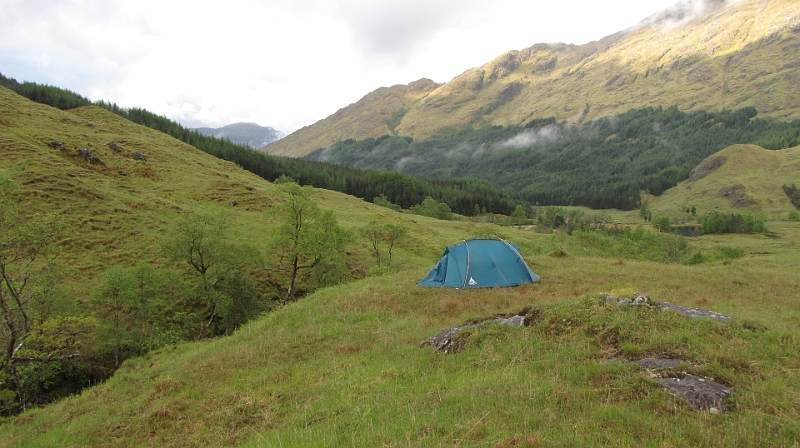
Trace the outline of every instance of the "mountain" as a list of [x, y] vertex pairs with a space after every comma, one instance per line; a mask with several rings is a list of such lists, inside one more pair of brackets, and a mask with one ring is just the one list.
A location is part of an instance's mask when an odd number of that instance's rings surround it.
[[499, 125], [524, 125], [534, 119], [552, 117], [560, 121], [579, 122], [619, 114], [634, 108], [677, 106], [683, 111], [732, 109], [753, 106], [761, 116], [789, 119], [800, 118], [800, 91], [794, 87], [800, 82], [800, 8], [795, 0], [744, 0], [739, 2], [707, 1], [705, 12], [696, 14], [691, 6], [683, 5], [647, 19], [638, 26], [583, 45], [559, 44], [537, 44], [523, 50], [511, 51], [480, 67], [470, 69], [445, 84], [439, 85], [426, 80], [410, 84], [379, 89], [328, 117], [263, 148], [268, 152], [299, 157], [347, 138], [363, 139], [392, 133], [421, 140], [468, 126]]
[[219, 138], [226, 138], [234, 143], [243, 144], [255, 149], [260, 148], [283, 138], [285, 134], [270, 127], [263, 127], [255, 123], [245, 123], [241, 122], [227, 125], [220, 128], [201, 127], [193, 129], [204, 135]]
[[557, 123], [554, 119], [534, 120], [524, 126], [487, 126], [476, 129], [469, 127], [445, 136], [437, 136], [422, 142], [405, 137], [386, 136], [362, 140], [346, 140], [308, 154], [303, 159], [321, 161], [363, 169], [396, 171], [427, 179], [467, 178], [484, 180], [510, 197], [533, 204], [546, 205], [582, 205], [597, 209], [614, 208], [628, 210], [640, 207], [640, 191], [658, 195], [690, 176], [690, 171], [705, 158], [730, 145], [750, 143], [774, 150], [800, 145], [800, 119], [789, 122], [759, 118], [754, 107], [716, 112], [699, 111], [682, 113], [677, 107], [664, 108], [631, 109], [622, 114], [575, 124]]

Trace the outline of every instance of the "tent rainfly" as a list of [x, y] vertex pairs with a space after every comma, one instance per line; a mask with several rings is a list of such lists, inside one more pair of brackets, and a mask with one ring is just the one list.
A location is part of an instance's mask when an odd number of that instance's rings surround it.
[[520, 254], [517, 246], [503, 240], [493, 239], [474, 239], [464, 241], [447, 247], [443, 255], [439, 261], [418, 285], [432, 287], [448, 287], [461, 289], [487, 287], [504, 287], [536, 282], [541, 278], [529, 268]]

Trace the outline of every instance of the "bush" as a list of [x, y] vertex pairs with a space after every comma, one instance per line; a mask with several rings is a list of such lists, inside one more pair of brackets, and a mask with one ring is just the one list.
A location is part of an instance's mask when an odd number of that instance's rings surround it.
[[789, 212], [788, 219], [792, 221], [800, 221], [800, 212], [797, 210], [791, 210], [793, 211]]
[[685, 238], [679, 235], [659, 233], [645, 230], [640, 226], [634, 230], [627, 226], [621, 233], [618, 229], [608, 230], [600, 229], [575, 231], [574, 235], [580, 239], [584, 249], [591, 254], [604, 257], [654, 261], [672, 263], [680, 261], [688, 251], [688, 243]]
[[721, 246], [706, 254], [699, 251], [681, 260], [681, 264], [688, 265], [694, 265], [709, 262], [722, 261], [744, 257], [745, 253], [743, 249], [730, 246]]

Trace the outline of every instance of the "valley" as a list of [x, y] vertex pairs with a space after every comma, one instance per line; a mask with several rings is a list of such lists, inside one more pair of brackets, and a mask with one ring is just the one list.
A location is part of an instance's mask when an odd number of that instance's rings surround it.
[[[714, 2], [699, 16], [678, 7], [632, 28], [585, 45], [539, 44], [502, 55], [441, 85], [427, 79], [375, 90], [358, 101], [259, 150], [189, 129], [149, 110], [89, 99], [64, 88], [0, 78], [0, 447], [224, 446], [549, 447], [594, 446], [798, 446], [800, 437], [800, 119], [797, 92], [798, 1]], [[450, 245], [477, 237], [510, 241], [540, 281], [519, 286], [461, 289], [417, 286]], [[710, 399], [697, 384], [722, 392]]]

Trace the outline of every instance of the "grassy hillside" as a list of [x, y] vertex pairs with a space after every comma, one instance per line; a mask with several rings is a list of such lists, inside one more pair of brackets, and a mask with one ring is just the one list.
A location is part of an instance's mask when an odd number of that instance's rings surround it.
[[[321, 208], [332, 210], [343, 227], [354, 230], [373, 219], [402, 224], [409, 231], [396, 253], [393, 273], [323, 289], [247, 324], [230, 336], [199, 342], [176, 343], [125, 362], [111, 379], [71, 397], [0, 422], [0, 446], [600, 446], [792, 446], [800, 443], [800, 308], [796, 293], [800, 288], [800, 222], [768, 221], [769, 235], [716, 235], [690, 239], [647, 232], [646, 245], [599, 231], [545, 234], [482, 223], [446, 221], [399, 213], [334, 192], [316, 189], [314, 198]], [[233, 165], [93, 106], [66, 112], [33, 103], [0, 88], [0, 154], [2, 173], [20, 185], [14, 196], [26, 212], [57, 212], [70, 230], [58, 244], [66, 269], [65, 281], [82, 310], [92, 312], [91, 301], [104, 270], [111, 265], [132, 265], [139, 259], [165, 264], [157, 248], [162, 235], [179, 216], [200, 205], [228, 215], [234, 238], [264, 248], [276, 223], [268, 213], [280, 200], [277, 187]], [[415, 286], [449, 243], [476, 234], [496, 234], [515, 242], [542, 282], [509, 289], [458, 290], [426, 289]], [[696, 410], [648, 379], [652, 373], [622, 362], [648, 357], [678, 358], [684, 361], [671, 375], [695, 374], [714, 379], [735, 391], [723, 415]], [[533, 326], [515, 328], [486, 324], [459, 337], [460, 353], [444, 354], [418, 344], [446, 328], [487, 317], [512, 314], [531, 305]], [[597, 296], [603, 291], [622, 296], [640, 291], [657, 300], [714, 310], [732, 317], [733, 323], [698, 320], [659, 310], [616, 307]], [[737, 249], [743, 256], [693, 266], [647, 260], [664, 259], [649, 242], [689, 245], [684, 251]], [[756, 159], [737, 159], [737, 148], [748, 155], [749, 147], [732, 147], [728, 163], [695, 183], [711, 182], [725, 169], [770, 158], [753, 149]], [[356, 240], [347, 249], [349, 262], [357, 269], [371, 266], [367, 243]], [[769, 167], [794, 166], [795, 149], [779, 153]], [[90, 148], [106, 165], [90, 164], [75, 155], [80, 147]], [[613, 212], [614, 220], [637, 224], [636, 213]], [[118, 153], [107, 146], [112, 140], [124, 149]], [[133, 151], [147, 156], [147, 162], [133, 159]], [[53, 140], [63, 143], [64, 150], [48, 147]]]
[[[390, 130], [420, 140], [425, 140], [448, 128], [460, 129], [468, 125], [523, 125], [535, 118], [555, 117], [560, 121], [577, 122], [621, 114], [632, 108], [677, 106], [683, 111], [734, 109], [753, 105], [761, 115], [790, 120], [800, 117], [800, 98], [793, 85], [797, 83], [799, 24], [797, 4], [792, 0], [747, 1], [722, 3], [709, 1], [709, 11], [699, 16], [677, 10], [642, 25], [584, 45], [538, 44], [520, 51], [511, 51], [480, 67], [470, 69], [403, 108], [402, 120]], [[299, 157], [347, 138], [362, 139], [390, 133], [384, 119], [368, 122], [361, 117], [376, 115], [383, 117], [401, 108], [393, 102], [375, 101], [377, 91], [333, 115], [264, 148], [271, 153]], [[397, 92], [408, 87], [395, 86]]]
[[[159, 240], [172, 221], [184, 211], [203, 206], [222, 210], [231, 218], [242, 237], [257, 241], [269, 232], [270, 226], [263, 213], [276, 199], [272, 185], [228, 162], [222, 161], [155, 131], [134, 124], [98, 107], [90, 106], [66, 112], [31, 102], [5, 89], [0, 89], [0, 142], [4, 173], [20, 186], [16, 198], [27, 211], [56, 214], [64, 218], [69, 232], [60, 244], [66, 264], [74, 275], [85, 280], [96, 279], [102, 269], [110, 263], [133, 265], [137, 260], [156, 261], [161, 257], [158, 253]], [[91, 164], [77, 155], [79, 148], [88, 148], [106, 164]], [[115, 141], [123, 150], [117, 153], [107, 145]], [[146, 156], [146, 161], [133, 160], [134, 151]], [[50, 142], [61, 142], [63, 150], [50, 147]]]
[[[270, 310], [287, 285], [269, 248], [277, 224], [274, 209], [283, 201], [274, 185], [232, 163], [225, 162], [156, 131], [132, 123], [94, 105], [65, 111], [34, 103], [0, 87], [0, 180], [9, 179], [18, 188], [4, 192], [22, 214], [22, 223], [54, 215], [64, 228], [55, 244], [55, 289], [42, 296], [37, 288], [32, 290], [37, 301], [28, 305], [29, 316], [40, 326], [49, 318], [87, 318], [97, 331], [88, 333], [78, 367], [58, 370], [38, 383], [36, 402], [45, 402], [70, 390], [58, 390], [62, 381], [73, 390], [112, 373], [115, 361], [109, 357], [107, 333], [115, 324], [101, 291], [111, 268], [131, 269], [143, 262], [154, 268], [158, 278], [150, 285], [160, 285], [157, 299], [151, 306], [157, 309], [159, 325], [151, 322], [156, 346], [166, 341], [197, 338], [197, 328], [211, 310], [198, 303], [194, 281], [189, 267], [170, 262], [161, 247], [174, 232], [176, 224], [197, 211], [226, 221], [225, 238], [233, 244], [251, 249], [256, 255], [244, 273], [256, 289], [252, 311]], [[343, 271], [341, 281], [360, 276], [374, 265], [367, 242], [357, 239], [357, 229], [373, 219], [402, 225], [410, 235], [428, 235], [435, 241], [451, 242], [473, 233], [476, 225], [465, 223], [438, 230], [427, 218], [405, 215], [338, 193], [316, 190], [312, 197], [321, 208], [333, 210], [341, 225], [355, 236], [344, 252]], [[400, 267], [441, 251], [441, 243], [420, 244], [415, 237], [408, 236], [395, 247], [395, 264]], [[122, 328], [130, 336], [141, 314], [130, 304], [115, 309], [127, 319]], [[91, 163], [78, 154], [83, 147], [104, 163]], [[302, 278], [301, 291], [309, 291], [317, 280], [310, 277]], [[47, 290], [47, 279], [38, 278], [31, 286]], [[7, 377], [0, 375], [0, 392], [8, 391]], [[0, 403], [9, 403], [9, 396], [1, 395]], [[9, 334], [5, 332], [1, 334], [5, 345]], [[112, 149], [108, 144], [115, 143], [119, 150]]]
[[[272, 184], [232, 163], [218, 159], [156, 131], [134, 124], [98, 107], [92, 106], [63, 111], [29, 101], [6, 89], [0, 88], [0, 153], [3, 173], [19, 185], [15, 198], [28, 213], [53, 213], [65, 218], [68, 235], [60, 244], [70, 275], [82, 279], [96, 279], [102, 268], [111, 262], [132, 265], [138, 260], [160, 261], [159, 241], [170, 224], [185, 211], [200, 208], [221, 211], [228, 217], [236, 237], [264, 247], [275, 224], [266, 212], [280, 200]], [[404, 215], [349, 196], [325, 190], [315, 190], [315, 198], [322, 207], [333, 209], [344, 227], [352, 229], [376, 218], [400, 222], [415, 234], [439, 233], [437, 229], [422, 223], [426, 218]], [[77, 155], [78, 149], [86, 147], [96, 154], [106, 165], [90, 164]], [[146, 162], [133, 159], [134, 151], [146, 155]], [[107, 145], [115, 141], [123, 150], [117, 153]], [[50, 147], [51, 142], [62, 142], [63, 150]], [[444, 237], [447, 241], [464, 237], [450, 234]], [[364, 253], [357, 253], [357, 258], [366, 255], [366, 240], [363, 245]], [[469, 234], [469, 227], [454, 225]]]
[[699, 214], [714, 210], [733, 211], [737, 213], [757, 213], [762, 211], [775, 218], [783, 217], [794, 208], [781, 187], [800, 183], [800, 147], [775, 151], [768, 150], [752, 145], [733, 145], [715, 154], [705, 161], [696, 172], [703, 171], [703, 167], [714, 168], [713, 159], [722, 164], [696, 180], [688, 180], [667, 191], [658, 199], [650, 197], [649, 201], [663, 214], [675, 216], [681, 215], [686, 207], [696, 206]]

